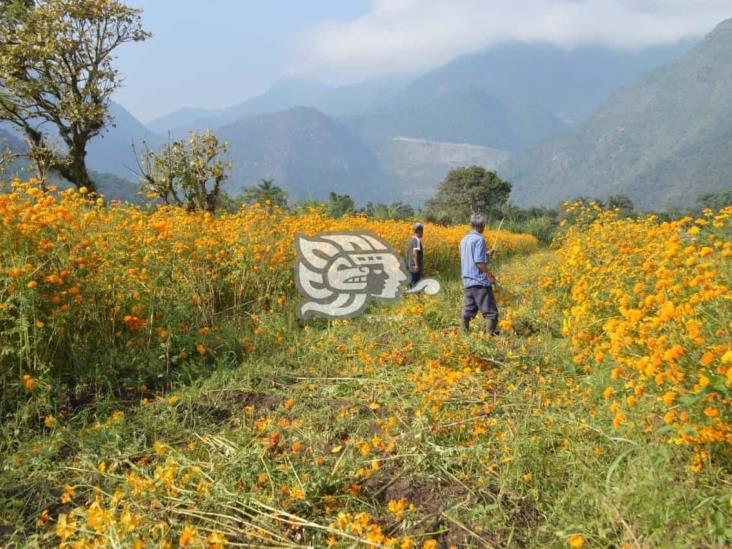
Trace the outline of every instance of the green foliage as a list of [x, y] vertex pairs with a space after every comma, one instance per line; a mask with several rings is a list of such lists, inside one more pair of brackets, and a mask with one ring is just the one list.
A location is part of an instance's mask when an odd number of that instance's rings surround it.
[[162, 200], [167, 204], [183, 206], [190, 211], [199, 210], [214, 212], [217, 207], [222, 185], [226, 182], [231, 165], [220, 158], [227, 150], [227, 144], [219, 142], [215, 135], [208, 133], [202, 135], [192, 132], [187, 140], [179, 140], [164, 146], [159, 153], [151, 151], [147, 145], [139, 161], [140, 174], [144, 190], [151, 195]]
[[305, 214], [311, 211], [322, 212], [324, 215], [328, 207], [324, 201], [314, 200], [311, 199], [295, 203], [290, 208], [293, 213], [298, 214]]
[[11, 165], [14, 159], [14, 153], [7, 147], [3, 147], [0, 153], [0, 176], [2, 176], [10, 165]]
[[533, 235], [543, 246], [550, 245], [559, 226], [558, 218], [546, 215], [541, 216], [519, 219], [508, 219], [501, 228], [511, 232], [519, 232]]
[[90, 171], [91, 176], [97, 185], [99, 194], [104, 195], [105, 198], [115, 200], [132, 203], [137, 203], [141, 202], [141, 197], [139, 191], [139, 186], [131, 181], [110, 173]]
[[732, 205], [732, 187], [728, 189], [717, 193], [705, 193], [698, 197], [697, 204], [700, 209], [708, 208], [716, 210]]
[[[97, 502], [122, 537], [121, 508], [141, 515], [142, 524], [127, 536], [156, 536], [155, 525], [177, 546], [184, 521], [197, 527], [202, 539], [212, 530], [225, 530], [229, 542], [270, 531], [280, 545], [325, 547], [337, 514], [368, 513], [377, 524], [394, 525], [389, 535], [412, 535], [420, 548], [429, 537], [446, 547], [566, 547], [570, 534], [582, 534], [586, 547], [676, 547], [725, 547], [730, 539], [729, 473], [723, 461], [710, 460], [706, 469], [695, 475], [686, 466], [688, 455], [683, 448], [653, 442], [643, 423], [618, 430], [608, 427], [608, 413], [595, 396], [605, 388], [607, 372], [600, 369], [585, 371], [573, 364], [558, 330], [563, 320], [539, 315], [543, 296], [538, 284], [553, 261], [548, 253], [501, 264], [499, 293], [507, 310], [517, 313], [513, 325], [526, 324], [531, 336], [508, 332], [498, 340], [456, 336], [454, 316], [463, 301], [460, 280], [446, 280], [442, 291], [434, 300], [411, 296], [401, 305], [382, 305], [366, 316], [343, 323], [299, 326], [291, 312], [292, 300], [258, 312], [259, 335], [246, 334], [256, 346], [233, 359], [222, 350], [240, 345], [241, 328], [230, 315], [216, 315], [217, 357], [191, 382], [164, 388], [134, 386], [119, 398], [100, 401], [78, 399], [64, 409], [48, 404], [31, 429], [13, 418], [1, 424], [0, 514], [9, 546], [57, 546], [57, 514], [75, 515], [79, 535], [103, 537], [85, 526], [88, 507]], [[76, 491], [68, 504], [58, 504], [67, 484]], [[369, 546], [333, 535], [339, 547]], [[403, 496], [407, 507], [399, 521], [392, 510]], [[36, 525], [44, 508], [51, 515], [45, 529]], [[135, 479], [149, 481], [145, 490], [130, 489]], [[110, 502], [118, 493], [125, 495], [117, 509]], [[182, 486], [183, 474], [194, 479], [189, 488]], [[652, 406], [650, 399], [642, 399], [638, 407]], [[186, 323], [188, 310], [181, 309], [181, 321]], [[399, 313], [404, 306], [421, 312]], [[354, 532], [362, 540], [368, 531]]]
[[732, 127], [730, 123], [732, 111], [732, 20], [726, 20], [678, 62], [646, 74], [618, 92], [589, 118], [548, 141], [520, 152], [506, 167], [506, 176], [516, 183], [518, 195], [513, 198], [529, 204], [550, 203], [580, 195], [603, 196], [609, 192], [626, 194], [642, 210], [688, 209], [698, 192], [716, 192], [729, 186], [732, 169]]
[[270, 179], [263, 179], [255, 186], [242, 189], [241, 198], [245, 203], [252, 204], [257, 203], [263, 206], [286, 208], [288, 203], [288, 197], [286, 192], [281, 188], [274, 184], [274, 180]]
[[493, 172], [478, 166], [474, 166], [467, 168], [457, 168], [452, 170], [440, 184], [437, 195], [426, 202], [426, 215], [428, 220], [445, 224], [466, 223], [472, 213], [479, 212], [493, 218], [507, 202], [512, 188], [511, 183], [504, 181]]
[[403, 220], [412, 218], [415, 214], [414, 208], [411, 206], [400, 201], [390, 204], [378, 203], [374, 204], [370, 202], [368, 203], [363, 211], [371, 219], [382, 219]]
[[608, 210], [612, 210], [617, 209], [624, 213], [628, 213], [634, 210], [634, 205], [632, 200], [628, 196], [621, 194], [617, 194], [609, 197], [602, 202], [604, 209]]
[[326, 210], [328, 215], [335, 218], [338, 218], [348, 214], [351, 214], [355, 212], [355, 204], [352, 198], [348, 194], [340, 195], [334, 192], [330, 192], [328, 198], [326, 205]]
[[[110, 97], [120, 87], [121, 79], [113, 64], [115, 50], [124, 43], [143, 41], [150, 35], [142, 29], [139, 11], [114, 0], [40, 0], [36, 2], [4, 2], [0, 9], [0, 120], [7, 122], [24, 135], [30, 148], [29, 156], [42, 180], [52, 169], [77, 186], [96, 191], [96, 185], [89, 175], [86, 164], [86, 149], [90, 140], [101, 133], [110, 120], [108, 113]], [[55, 130], [65, 146], [63, 153], [52, 146], [43, 124]]]

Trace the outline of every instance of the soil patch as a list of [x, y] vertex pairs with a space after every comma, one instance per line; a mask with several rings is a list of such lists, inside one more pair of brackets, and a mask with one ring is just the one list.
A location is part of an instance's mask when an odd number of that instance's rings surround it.
[[365, 493], [370, 495], [382, 503], [387, 503], [392, 500], [398, 501], [404, 498], [407, 502], [415, 505], [422, 512], [429, 514], [440, 514], [447, 508], [448, 503], [454, 504], [456, 500], [466, 497], [468, 492], [462, 485], [442, 480], [432, 482], [420, 479], [400, 478], [396, 480], [384, 475], [376, 475], [364, 483]]
[[264, 415], [265, 413], [274, 409], [281, 405], [284, 401], [283, 397], [259, 392], [233, 390], [220, 393], [220, 398], [226, 402], [243, 408], [248, 407], [253, 407], [258, 415]]

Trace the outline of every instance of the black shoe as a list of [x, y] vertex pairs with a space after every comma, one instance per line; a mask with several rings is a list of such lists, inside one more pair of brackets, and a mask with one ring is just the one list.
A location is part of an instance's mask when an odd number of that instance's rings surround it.
[[491, 336], [496, 336], [500, 334], [499, 330], [497, 329], [498, 323], [498, 318], [490, 318], [486, 320], [486, 333]]

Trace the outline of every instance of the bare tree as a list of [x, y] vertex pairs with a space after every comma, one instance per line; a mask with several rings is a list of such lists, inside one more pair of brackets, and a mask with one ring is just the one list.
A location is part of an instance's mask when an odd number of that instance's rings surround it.
[[216, 137], [210, 133], [202, 135], [192, 132], [187, 140], [175, 141], [164, 146], [159, 153], [150, 150], [145, 142], [142, 156], [138, 159], [139, 175], [142, 180], [144, 189], [150, 194], [162, 200], [167, 204], [183, 206], [190, 210], [202, 210], [212, 212], [216, 210], [221, 192], [221, 188], [228, 178], [231, 165], [219, 157], [229, 149], [227, 143], [220, 143]]

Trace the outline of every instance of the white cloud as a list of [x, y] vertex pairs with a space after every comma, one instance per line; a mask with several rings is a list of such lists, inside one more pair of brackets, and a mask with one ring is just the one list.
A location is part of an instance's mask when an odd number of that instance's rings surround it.
[[672, 43], [681, 39], [700, 36], [710, 31], [717, 23], [732, 16], [732, 3], [727, 0], [373, 0], [370, 12], [351, 22], [325, 22], [309, 32], [297, 43], [301, 58], [297, 65], [296, 72], [364, 76], [388, 72], [407, 72], [428, 68], [447, 61], [458, 55], [479, 51], [498, 43], [513, 42], [549, 42], [569, 48], [582, 44], [602, 44], [620, 48], [636, 48], [652, 45]]

